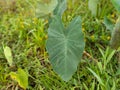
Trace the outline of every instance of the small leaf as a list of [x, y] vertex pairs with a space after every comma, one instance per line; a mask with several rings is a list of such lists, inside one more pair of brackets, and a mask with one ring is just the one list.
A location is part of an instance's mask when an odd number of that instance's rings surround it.
[[69, 27], [64, 27], [62, 22], [61, 17], [57, 16], [55, 17], [54, 17], [49, 27], [48, 32], [48, 39], [46, 45], [46, 47], [50, 57], [50, 61], [53, 67], [54, 71], [58, 73], [63, 80], [67, 81], [71, 78], [73, 74], [77, 69], [77, 67], [79, 63], [82, 56], [85, 45], [84, 38], [81, 27], [81, 18], [79, 17], [74, 18], [68, 26]]
[[66, 10], [67, 6], [67, 1], [65, 0], [58, 0], [58, 4], [55, 10], [54, 11], [54, 15], [61, 16], [62, 16], [63, 12]]
[[19, 68], [16, 74], [16, 72], [11, 72], [10, 74], [11, 78], [17, 81], [20, 87], [21, 87], [26, 90], [26, 89], [28, 85], [28, 75], [23, 69]]
[[90, 10], [93, 16], [96, 16], [97, 12], [97, 5], [99, 0], [89, 0], [88, 3], [89, 10]]
[[38, 3], [36, 10], [36, 16], [39, 17], [43, 17], [53, 12], [53, 11], [56, 7], [58, 3], [58, 1], [56, 0], [51, 0], [46, 2], [43, 0], [39, 2]]
[[120, 11], [120, 0], [111, 0], [111, 1], [113, 5], [119, 13]]
[[4, 49], [4, 54], [10, 66], [12, 66], [13, 62], [13, 59], [11, 50], [7, 45]]

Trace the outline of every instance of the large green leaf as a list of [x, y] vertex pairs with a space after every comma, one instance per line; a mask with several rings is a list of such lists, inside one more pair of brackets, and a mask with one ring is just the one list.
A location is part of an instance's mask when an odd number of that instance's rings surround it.
[[84, 38], [81, 28], [81, 18], [79, 17], [74, 18], [71, 22], [67, 27], [64, 27], [62, 23], [61, 17], [57, 16], [55, 17], [54, 17], [49, 27], [48, 32], [48, 39], [46, 45], [47, 50], [49, 54], [51, 64], [52, 64], [54, 71], [58, 73], [63, 80], [67, 81], [71, 78], [73, 74], [77, 69], [77, 67], [79, 63], [82, 56], [85, 45]]
[[48, 0], [44, 1], [46, 0], [41, 0], [40, 2], [39, 0], [36, 10], [36, 16], [39, 17], [43, 17], [53, 12], [53, 11], [56, 7], [58, 3], [58, 1], [56, 0], [49, 0], [51, 1]]
[[88, 3], [89, 10], [90, 10], [93, 16], [96, 16], [97, 12], [97, 5], [99, 1], [100, 0], [89, 0]]
[[65, 0], [58, 0], [58, 4], [55, 10], [54, 11], [54, 15], [62, 16], [63, 12], [66, 10], [67, 6], [67, 1]]
[[119, 13], [120, 11], [120, 0], [111, 0], [111, 1], [113, 5]]

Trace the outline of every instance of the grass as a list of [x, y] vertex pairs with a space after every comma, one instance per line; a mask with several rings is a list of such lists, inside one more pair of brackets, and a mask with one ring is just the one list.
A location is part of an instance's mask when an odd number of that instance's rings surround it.
[[[0, 8], [0, 15], [1, 13], [0, 22], [0, 89], [3, 90], [15, 90], [15, 88], [19, 88], [21, 90], [16, 81], [12, 80], [8, 75], [11, 71], [15, 71], [20, 67], [24, 69], [29, 72], [29, 83], [28, 90], [83, 90], [119, 90], [120, 88], [120, 79], [119, 66], [117, 60], [117, 54], [109, 48], [108, 49], [110, 37], [110, 31], [107, 31], [103, 23], [104, 15], [108, 16], [112, 21], [116, 20], [117, 15], [117, 14], [111, 5], [112, 4], [108, 1], [101, 14], [100, 12], [97, 17], [92, 17], [87, 5], [87, 0], [69, 0], [68, 3], [68, 7], [63, 16], [63, 21], [67, 24], [71, 19], [77, 15], [80, 15], [82, 18], [82, 28], [85, 35], [86, 47], [86, 51], [91, 57], [84, 55], [79, 66], [77, 71], [69, 82], [65, 82], [62, 80], [60, 78], [53, 70], [51, 65], [48, 59], [48, 55], [45, 48], [45, 44], [47, 37], [47, 21], [42, 19], [36, 18], [34, 12], [34, 7], [36, 3], [35, 1], [23, 1], [17, 0], [15, 6], [16, 6], [15, 11], [10, 9]], [[9, 46], [12, 51], [14, 66], [10, 68], [5, 57], [4, 54], [3, 46]], [[101, 1], [103, 6], [105, 4], [107, 0], [104, 0], [104, 2]], [[94, 57], [97, 61], [97, 63], [96, 64], [93, 60]], [[116, 15], [116, 17], [113, 17], [113, 15]], [[10, 8], [14, 8], [14, 5], [13, 7]], [[112, 8], [113, 10], [110, 9]]]

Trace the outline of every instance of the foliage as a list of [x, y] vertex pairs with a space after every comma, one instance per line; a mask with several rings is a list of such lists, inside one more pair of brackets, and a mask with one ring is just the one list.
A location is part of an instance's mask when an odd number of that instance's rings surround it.
[[81, 21], [80, 17], [77, 17], [72, 20], [70, 24], [66, 27], [63, 26], [62, 22], [60, 17], [56, 16], [56, 18], [55, 16], [53, 20], [52, 18], [52, 21], [49, 27], [48, 32], [47, 48], [47, 52], [48, 51], [50, 56], [50, 60], [52, 64], [54, 70], [61, 76], [63, 80], [67, 81], [71, 78], [73, 74], [77, 69], [77, 67], [80, 61], [80, 59], [82, 55], [84, 48], [85, 47], [84, 40], [81, 28]]
[[[43, 6], [41, 6], [45, 3], [40, 4], [39, 2], [39, 7], [37, 11], [39, 12], [39, 11], [42, 13], [37, 13], [44, 16], [45, 15], [44, 12], [48, 13], [50, 13], [49, 11], [51, 11], [52, 12], [54, 10], [55, 19], [53, 18], [51, 18], [50, 26], [48, 32], [48, 34], [47, 49], [50, 56], [51, 61], [53, 68], [63, 79], [63, 80], [67, 81], [71, 78], [73, 73], [77, 70], [78, 62], [79, 64], [79, 59], [81, 58], [84, 48], [84, 40], [82, 34], [82, 32], [80, 32], [81, 28], [80, 23], [79, 24], [80, 20], [79, 18], [74, 19], [66, 29], [62, 24], [62, 21], [60, 20], [63, 12], [65, 11], [66, 7], [66, 0], [60, 0], [58, 1], [58, 5], [55, 10], [55, 7], [50, 10], [49, 9], [54, 6], [55, 6], [52, 2], [48, 4], [52, 6], [45, 9], [48, 10], [48, 11], [43, 10], [46, 8]], [[70, 64], [74, 66], [69, 67]], [[73, 27], [74, 25], [74, 28], [70, 28]], [[63, 66], [63, 68], [60, 67]], [[53, 42], [52, 44], [50, 43]], [[41, 12], [42, 10], [43, 12]], [[58, 52], [59, 50], [59, 54]], [[76, 63], [74, 64], [72, 63]], [[77, 31], [78, 30], [80, 31]], [[76, 40], [77, 39], [79, 40]], [[54, 48], [55, 47], [57, 48]], [[73, 48], [74, 47], [76, 48]], [[55, 52], [52, 52], [53, 51]], [[58, 55], [55, 55], [56, 54]], [[76, 55], [78, 56], [75, 56]]]
[[17, 81], [20, 87], [21, 87], [25, 90], [26, 90], [26, 89], [28, 86], [28, 75], [23, 69], [19, 68], [17, 72], [18, 73], [12, 72], [10, 72], [10, 74], [11, 78]]
[[89, 0], [88, 5], [89, 9], [90, 9], [93, 16], [96, 16], [97, 14], [97, 8], [99, 0]]
[[[7, 8], [6, 4], [4, 4], [0, 8], [0, 16], [1, 14], [0, 21], [0, 90], [19, 90], [23, 89], [16, 80], [9, 77], [11, 72], [17, 74], [19, 68], [21, 68], [24, 72], [28, 71], [28, 83], [27, 89], [30, 90], [87, 90], [120, 90], [120, 69], [118, 61], [118, 51], [112, 50], [108, 47], [111, 36], [111, 31], [113, 31], [111, 26], [115, 24], [118, 17], [119, 17], [119, 13], [115, 9], [112, 4], [111, 0], [99, 0], [97, 12], [97, 15], [93, 17], [88, 7], [88, 0], [58, 0], [58, 4], [56, 7], [45, 19], [36, 17], [35, 14], [37, 6], [39, 0], [23, 0], [25, 1], [17, 0], [11, 0], [15, 1], [13, 6], [13, 4], [9, 6], [11, 8]], [[52, 16], [54, 19], [54, 16], [58, 10], [58, 6], [62, 6], [60, 7], [61, 14], [58, 16], [62, 23], [67, 28], [68, 23], [74, 19], [74, 17], [81, 16], [82, 31], [84, 34], [84, 40], [86, 44], [85, 50], [76, 71], [72, 77], [68, 82], [64, 82], [54, 71], [50, 63], [48, 54], [45, 47], [47, 38], [49, 39], [47, 34], [50, 22], [52, 24], [52, 20], [47, 17]], [[5, 57], [4, 50], [5, 46], [9, 46], [12, 52], [12, 59], [13, 63], [11, 67], [8, 62], [6, 62], [7, 58]], [[104, 85], [101, 84], [98, 78], [99, 77]], [[51, 0], [42, 0], [48, 3]], [[104, 20], [104, 17], [107, 17], [107, 21]], [[62, 2], [61, 5], [59, 2]], [[7, 1], [3, 0], [1, 1]], [[0, 5], [1, 6], [1, 2]]]
[[58, 0], [58, 4], [53, 13], [53, 14], [58, 16], [62, 16], [62, 15], [66, 9], [67, 7], [67, 1], [65, 0]]
[[118, 12], [120, 12], [120, 4], [119, 0], [111, 0], [111, 1]]
[[14, 65], [13, 64], [13, 59], [11, 50], [7, 45], [4, 49], [4, 53], [7, 60], [10, 66]]

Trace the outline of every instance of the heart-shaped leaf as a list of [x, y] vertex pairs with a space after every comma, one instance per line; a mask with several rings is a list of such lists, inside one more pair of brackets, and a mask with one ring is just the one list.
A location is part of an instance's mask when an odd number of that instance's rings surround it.
[[64, 27], [62, 22], [61, 17], [57, 16], [55, 17], [54, 17], [49, 27], [48, 32], [48, 39], [46, 45], [46, 47], [50, 57], [50, 61], [53, 67], [54, 71], [58, 73], [63, 80], [68, 81], [72, 76], [77, 69], [77, 67], [79, 63], [82, 56], [85, 45], [84, 38], [81, 27], [81, 18], [79, 17], [74, 18], [68, 26], [69, 27]]
[[120, 0], [111, 0], [111, 1], [113, 5], [119, 13], [120, 11]]
[[26, 90], [26, 89], [28, 85], [28, 75], [23, 69], [19, 68], [16, 74], [16, 72], [11, 72], [10, 74], [11, 78], [17, 81], [20, 87], [21, 87], [25, 90]]
[[56, 7], [58, 3], [58, 1], [56, 0], [49, 0], [51, 1], [48, 0], [44, 1], [46, 0], [42, 0], [39, 2], [38, 3], [36, 10], [36, 16], [39, 17], [43, 17], [51, 13], [52, 11], [53, 13], [53, 11]]

